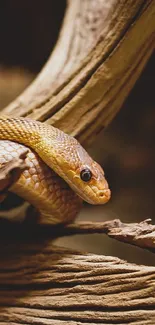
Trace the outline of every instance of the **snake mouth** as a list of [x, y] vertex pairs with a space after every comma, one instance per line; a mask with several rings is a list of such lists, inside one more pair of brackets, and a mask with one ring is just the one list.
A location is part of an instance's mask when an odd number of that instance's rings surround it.
[[111, 197], [111, 193], [110, 189], [97, 190], [99, 191], [97, 192], [95, 192], [89, 189], [89, 194], [87, 193], [83, 193], [85, 192], [80, 193], [80, 191], [77, 192], [78, 196], [88, 203], [94, 205], [99, 205], [107, 203], [110, 199]]
[[106, 189], [102, 190], [98, 190], [100, 191], [96, 194], [98, 195], [95, 195], [95, 200], [93, 195], [92, 199], [90, 196], [90, 199], [87, 199], [87, 202], [96, 205], [94, 204], [99, 205], [104, 204], [108, 202], [109, 201], [111, 197], [111, 193], [110, 189]]

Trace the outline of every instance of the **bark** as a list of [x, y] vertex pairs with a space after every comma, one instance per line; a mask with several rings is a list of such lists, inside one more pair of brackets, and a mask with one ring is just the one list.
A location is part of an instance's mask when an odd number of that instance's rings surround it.
[[16, 243], [8, 244], [1, 242], [0, 279], [0, 285], [1, 289], [0, 294], [0, 323], [7, 324], [97, 324], [133, 324], [135, 325], [154, 324], [155, 320], [155, 268], [151, 267], [134, 265], [113, 257], [85, 254], [59, 248], [52, 246], [52, 241], [38, 242], [28, 240], [27, 244], [20, 242], [20, 246], [16, 239]]

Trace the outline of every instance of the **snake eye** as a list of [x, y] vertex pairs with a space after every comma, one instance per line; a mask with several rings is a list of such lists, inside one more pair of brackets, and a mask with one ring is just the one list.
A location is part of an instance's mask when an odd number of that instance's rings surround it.
[[92, 174], [90, 170], [87, 168], [85, 169], [83, 169], [80, 174], [81, 179], [85, 182], [91, 181], [89, 180], [92, 178]]

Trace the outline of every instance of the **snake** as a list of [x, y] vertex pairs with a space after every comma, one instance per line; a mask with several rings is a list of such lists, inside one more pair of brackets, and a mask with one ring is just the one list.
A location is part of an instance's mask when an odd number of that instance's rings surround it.
[[25, 161], [26, 163], [26, 168], [21, 174], [20, 178], [10, 187], [10, 191], [20, 196], [30, 203], [37, 210], [41, 220], [55, 224], [60, 223], [68, 223], [75, 219], [81, 208], [82, 200], [92, 204], [103, 204], [109, 201], [111, 194], [109, 187], [102, 168], [87, 152], [78, 141], [77, 139], [55, 127], [39, 121], [23, 117], [14, 117], [2, 115], [0, 117], [0, 168], [15, 157], [18, 157], [27, 147], [28, 151]]

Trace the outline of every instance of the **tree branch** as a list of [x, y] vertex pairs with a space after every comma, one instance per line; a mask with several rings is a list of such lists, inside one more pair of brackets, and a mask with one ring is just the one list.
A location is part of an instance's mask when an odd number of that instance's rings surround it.
[[154, 48], [155, 30], [155, 2], [150, 0], [146, 1], [138, 0], [125, 0], [121, 1], [115, 0], [106, 1], [94, 0], [79, 0], [77, 1], [69, 1], [68, 8], [58, 43], [52, 55], [40, 74], [28, 89], [3, 111], [4, 113], [22, 116], [28, 116], [40, 120], [45, 121], [79, 138], [80, 142], [87, 145], [94, 139], [96, 134], [110, 122], [122, 105], [139, 76], [150, 56]]
[[118, 219], [114, 220], [108, 221], [96, 223], [97, 222], [78, 222], [70, 224], [64, 227], [56, 232], [55, 232], [58, 236], [62, 236], [80, 234], [91, 234], [102, 233], [106, 234], [110, 237], [125, 243], [131, 244], [139, 247], [148, 249], [155, 254], [155, 225], [151, 225], [151, 219], [147, 219], [139, 223], [123, 223]]
[[151, 219], [147, 219], [139, 223], [123, 223], [118, 219], [102, 222], [78, 222], [72, 223], [65, 225], [60, 226], [60, 225], [55, 226], [48, 224], [43, 225], [34, 223], [33, 220], [31, 223], [31, 219], [29, 216], [29, 223], [26, 219], [23, 224], [12, 224], [10, 225], [6, 222], [1, 223], [0, 237], [3, 238], [3, 233], [10, 231], [9, 238], [15, 239], [27, 238], [27, 234], [29, 234], [29, 238], [34, 238], [32, 237], [41, 238], [56, 239], [63, 236], [70, 236], [80, 234], [105, 234], [110, 237], [122, 242], [149, 250], [150, 252], [155, 253], [155, 225], [151, 225]]

